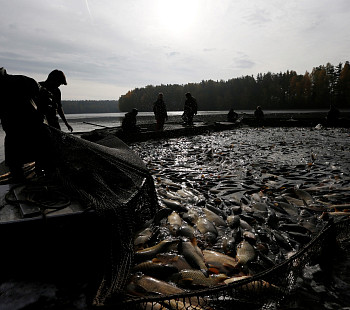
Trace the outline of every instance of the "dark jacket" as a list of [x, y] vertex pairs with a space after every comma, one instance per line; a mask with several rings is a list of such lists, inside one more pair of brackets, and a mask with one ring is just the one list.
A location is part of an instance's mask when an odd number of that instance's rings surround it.
[[191, 96], [192, 97], [187, 97], [184, 106], [184, 112], [188, 115], [192, 115], [197, 114], [197, 108], [198, 108], [196, 99], [195, 98]]
[[159, 99], [153, 103], [153, 111], [155, 115], [156, 120], [161, 119], [163, 120], [168, 118], [167, 113], [166, 105], [164, 101], [164, 100]]

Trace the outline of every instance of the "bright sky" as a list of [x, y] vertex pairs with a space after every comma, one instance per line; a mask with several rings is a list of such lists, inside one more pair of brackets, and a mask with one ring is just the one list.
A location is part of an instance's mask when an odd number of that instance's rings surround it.
[[0, 65], [6, 68], [9, 74], [22, 74], [30, 76], [39, 81], [46, 79], [47, 74], [54, 69], [60, 69], [66, 74], [68, 86], [61, 86], [62, 97], [67, 100], [88, 99], [95, 100], [110, 99], [115, 100], [130, 90], [148, 85], [173, 84], [183, 84], [205, 80], [225, 80], [246, 75], [271, 72], [275, 73], [294, 70], [302, 74], [328, 62], [337, 65], [349, 60], [350, 42], [349, 22], [350, 18], [350, 0], [151, 0], [0, 0]]

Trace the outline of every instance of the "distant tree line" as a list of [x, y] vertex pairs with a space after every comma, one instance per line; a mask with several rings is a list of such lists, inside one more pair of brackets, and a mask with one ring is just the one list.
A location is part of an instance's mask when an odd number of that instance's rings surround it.
[[88, 100], [80, 101], [62, 100], [62, 105], [65, 113], [68, 114], [92, 113], [112, 113], [119, 112], [118, 105], [118, 101], [116, 100]]
[[306, 72], [302, 76], [293, 71], [259, 74], [255, 78], [251, 76], [244, 76], [224, 81], [203, 80], [199, 83], [191, 83], [183, 85], [173, 84], [154, 86], [150, 85], [132, 90], [119, 98], [119, 111], [128, 111], [135, 107], [140, 111], [152, 111], [152, 104], [156, 99], [158, 93], [163, 92], [168, 111], [178, 111], [183, 109], [186, 92], [190, 92], [198, 101], [199, 110], [227, 110], [231, 108], [244, 110], [255, 109], [259, 104], [264, 109], [328, 109], [331, 102], [340, 108], [350, 108], [350, 69], [349, 60], [334, 67], [329, 63], [313, 68], [312, 73]]

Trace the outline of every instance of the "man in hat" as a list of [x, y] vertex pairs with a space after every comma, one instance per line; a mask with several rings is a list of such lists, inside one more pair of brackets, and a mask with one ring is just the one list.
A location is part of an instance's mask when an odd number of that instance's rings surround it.
[[58, 129], [62, 129], [61, 128], [58, 121], [57, 113], [59, 115], [65, 124], [69, 131], [73, 132], [73, 129], [68, 123], [65, 116], [62, 105], [61, 100], [61, 92], [59, 88], [62, 85], [67, 85], [66, 78], [63, 72], [57, 69], [50, 72], [50, 73], [45, 81], [38, 83], [43, 87], [52, 95], [48, 96], [44, 96], [40, 97], [38, 104], [40, 110], [44, 114], [49, 125]]
[[22, 167], [25, 163], [35, 161], [37, 169], [48, 171], [54, 169], [53, 165], [54, 151], [49, 129], [43, 122], [42, 115], [38, 110], [34, 100], [41, 92], [41, 87], [35, 80], [29, 77], [21, 75], [9, 75], [4, 68], [0, 68], [0, 117], [2, 126], [6, 134], [4, 143], [5, 147], [5, 163], [8, 166], [14, 181], [20, 181], [24, 180], [24, 173]]

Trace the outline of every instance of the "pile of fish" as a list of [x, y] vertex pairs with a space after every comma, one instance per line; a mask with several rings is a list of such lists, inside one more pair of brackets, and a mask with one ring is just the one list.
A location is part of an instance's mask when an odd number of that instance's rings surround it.
[[[313, 129], [293, 128], [279, 128], [254, 130], [242, 128], [236, 130], [191, 137], [134, 144], [133, 148], [147, 164], [153, 175], [161, 207], [154, 218], [143, 226], [134, 237], [135, 265], [127, 289], [128, 293], [138, 296], [144, 296], [180, 294], [189, 290], [228, 284], [271, 268], [289, 258], [308, 243], [326, 224], [328, 219], [350, 216], [350, 142], [349, 134], [338, 129], [308, 132]], [[159, 305], [159, 309], [202, 309], [200, 303], [189, 302], [190, 306], [183, 301], [184, 305], [175, 304]], [[279, 289], [268, 283], [259, 283], [260, 287]], [[245, 288], [253, 289], [254, 283]]]

